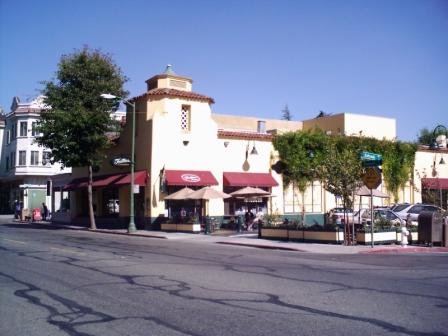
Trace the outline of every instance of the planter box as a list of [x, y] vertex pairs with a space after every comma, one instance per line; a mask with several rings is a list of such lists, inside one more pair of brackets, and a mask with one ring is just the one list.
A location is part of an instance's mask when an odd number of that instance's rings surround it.
[[168, 223], [164, 223], [162, 224], [161, 225], [161, 229], [162, 231], [181, 232], [198, 233], [202, 230], [200, 224], [182, 224]]
[[286, 229], [276, 229], [262, 228], [261, 230], [261, 234], [262, 238], [273, 239], [278, 239], [287, 240], [288, 238], [288, 230]]
[[307, 241], [321, 242], [342, 243], [344, 240], [344, 232], [342, 231], [304, 231], [304, 240]]
[[[411, 232], [411, 239], [408, 235], [408, 242], [411, 243], [411, 241], [414, 245], [418, 240], [418, 232]], [[399, 244], [401, 244], [401, 231], [397, 231], [396, 238], [396, 242]]]
[[289, 230], [288, 235], [289, 233], [289, 239], [294, 240], [303, 240], [304, 238], [304, 231], [302, 230]]
[[[389, 232], [375, 232], [374, 235], [374, 243], [377, 244], [386, 244], [395, 243], [397, 240], [397, 234], [394, 230]], [[369, 232], [366, 233], [362, 232], [357, 232], [356, 235], [357, 242], [361, 244], [370, 244], [371, 242], [371, 233]], [[400, 240], [401, 242], [401, 237]]]

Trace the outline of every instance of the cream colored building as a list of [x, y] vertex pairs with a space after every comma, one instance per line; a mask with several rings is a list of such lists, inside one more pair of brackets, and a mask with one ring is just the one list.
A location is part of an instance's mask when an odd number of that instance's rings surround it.
[[375, 116], [349, 113], [338, 113], [340, 114], [326, 115], [303, 121], [303, 130], [321, 129], [328, 134], [338, 135], [371, 137], [381, 140], [396, 140], [396, 123], [395, 119]]
[[[323, 214], [340, 203], [333, 195], [325, 191], [317, 181], [306, 190], [304, 203], [298, 191], [283, 185], [282, 177], [270, 168], [279, 158], [272, 144], [273, 136], [278, 133], [317, 128], [336, 134], [369, 136], [381, 139], [395, 139], [395, 119], [349, 114], [340, 114], [313, 119], [302, 122], [295, 121], [273, 120], [217, 114], [213, 114], [211, 107], [214, 102], [212, 98], [192, 91], [193, 83], [191, 78], [176, 75], [168, 65], [164, 73], [152, 77], [146, 81], [147, 87], [144, 93], [131, 99], [136, 108], [135, 161], [135, 211], [137, 227], [156, 230], [169, 217], [176, 222], [183, 221], [182, 210], [193, 216], [208, 215], [221, 218], [244, 214], [248, 209], [283, 215], [298, 215], [305, 206], [308, 223], [323, 223]], [[130, 182], [129, 167], [120, 168], [110, 164], [112, 159], [128, 156], [131, 151], [131, 123], [127, 122], [116, 144], [107, 152], [103, 163], [94, 178], [94, 206], [99, 225], [103, 222], [126, 226], [129, 217]], [[179, 201], [170, 201], [164, 198], [186, 186], [195, 189], [207, 186], [229, 193], [247, 186], [260, 187], [271, 193], [272, 197], [259, 199], [254, 202], [247, 202], [242, 199], [213, 199], [207, 202], [189, 200]], [[69, 212], [57, 214], [55, 220], [67, 221], [76, 220], [87, 220], [86, 168], [74, 168], [72, 174], [74, 179], [64, 187], [71, 192]], [[409, 186], [409, 191], [403, 191], [403, 200], [419, 200]], [[387, 199], [375, 199], [375, 205], [389, 204]], [[132, 113], [128, 107], [126, 121], [132, 120]], [[361, 206], [366, 206], [368, 202], [366, 198]], [[183, 225], [180, 230], [189, 230]], [[428, 159], [422, 156], [422, 162]]]

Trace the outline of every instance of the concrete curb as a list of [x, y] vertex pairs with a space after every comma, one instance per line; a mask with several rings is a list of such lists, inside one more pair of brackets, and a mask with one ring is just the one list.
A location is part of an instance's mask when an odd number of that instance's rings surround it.
[[278, 250], [282, 250], [300, 252], [308, 252], [310, 251], [302, 250], [297, 248], [280, 246], [274, 245], [254, 244], [245, 243], [229, 242], [228, 242], [219, 241], [214, 243], [225, 245], [229, 245], [242, 246], [256, 248], [267, 249]]
[[367, 250], [358, 252], [358, 254], [373, 254], [377, 253], [384, 254], [393, 254], [416, 253], [447, 253], [448, 251], [448, 247], [396, 247], [392, 248], [375, 248], [371, 250]]

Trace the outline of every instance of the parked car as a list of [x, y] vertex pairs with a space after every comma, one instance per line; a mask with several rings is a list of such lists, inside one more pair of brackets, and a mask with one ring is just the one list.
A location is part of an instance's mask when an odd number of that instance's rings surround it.
[[[407, 222], [400, 218], [398, 214], [391, 210], [387, 208], [376, 208], [373, 210], [374, 220], [375, 222], [382, 219], [389, 221], [392, 225], [399, 226], [403, 225]], [[355, 224], [366, 224], [370, 225], [371, 221], [371, 214], [370, 209], [366, 208], [362, 208], [355, 213], [353, 219]]]
[[331, 209], [328, 213], [328, 217], [331, 222], [335, 224], [341, 224], [341, 225], [345, 223], [345, 217], [347, 218], [349, 224], [353, 221], [353, 209], [349, 209], [349, 208], [345, 209], [345, 215], [344, 214], [344, 208], [340, 207], [338, 207]]
[[431, 204], [403, 204], [394, 211], [399, 215], [401, 219], [407, 220], [409, 214], [411, 222], [412, 221], [417, 221], [418, 219], [418, 215], [423, 211], [429, 211], [434, 212], [443, 210], [439, 207]]

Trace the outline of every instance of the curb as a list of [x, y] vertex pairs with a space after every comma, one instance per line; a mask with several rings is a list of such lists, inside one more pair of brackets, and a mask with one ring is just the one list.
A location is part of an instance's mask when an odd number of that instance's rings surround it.
[[381, 248], [373, 250], [361, 251], [357, 253], [362, 254], [373, 254], [377, 253], [386, 254], [393, 254], [416, 253], [447, 253], [448, 251], [448, 247], [407, 247], [401, 248]]
[[300, 252], [309, 252], [307, 251], [295, 248], [271, 245], [255, 244], [240, 243], [234, 242], [225, 242], [219, 241], [215, 243], [217, 244], [228, 245], [243, 246], [248, 247], [265, 249], [278, 250], [282, 250]]

